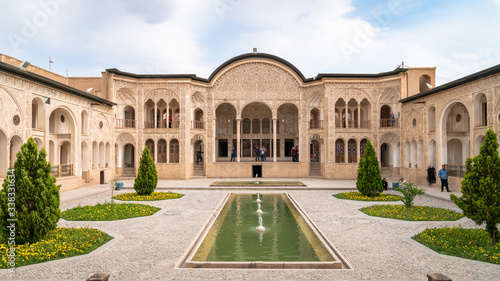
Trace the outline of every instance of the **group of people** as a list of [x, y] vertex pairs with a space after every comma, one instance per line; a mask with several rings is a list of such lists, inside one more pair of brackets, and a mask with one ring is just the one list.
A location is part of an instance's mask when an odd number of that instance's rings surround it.
[[258, 161], [265, 161], [267, 160], [266, 156], [266, 152], [267, 150], [265, 146], [262, 146], [260, 149], [257, 145], [255, 148], [255, 160]]
[[[444, 187], [446, 187], [447, 192], [450, 192], [448, 184], [448, 170], [447, 170], [445, 165], [442, 165], [442, 169], [439, 170], [438, 175], [438, 176], [441, 180], [441, 192], [445, 191], [444, 190]], [[430, 166], [428, 166], [427, 173], [427, 180], [429, 184], [430, 187], [432, 183], [436, 183], [435, 168]], [[385, 178], [382, 178], [382, 183], [384, 190], [388, 190], [388, 183]], [[399, 185], [400, 186], [407, 183], [405, 179], [401, 177], [398, 183]]]

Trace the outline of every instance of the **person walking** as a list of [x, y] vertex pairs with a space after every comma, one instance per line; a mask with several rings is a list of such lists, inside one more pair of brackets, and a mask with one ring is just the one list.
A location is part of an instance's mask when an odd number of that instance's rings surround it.
[[442, 165], [442, 169], [440, 169], [438, 173], [438, 177], [440, 177], [441, 181], [441, 192], [443, 192], [444, 188], [445, 185], [446, 187], [447, 192], [450, 192], [448, 185], [448, 171], [445, 166], [446, 165]]
[[233, 148], [232, 150], [231, 157], [231, 161], [230, 159], [231, 162], [235, 161], [235, 155], [236, 157], [235, 148]]
[[255, 149], [255, 161], [259, 161], [260, 155], [260, 150], [258, 146], [256, 146]]

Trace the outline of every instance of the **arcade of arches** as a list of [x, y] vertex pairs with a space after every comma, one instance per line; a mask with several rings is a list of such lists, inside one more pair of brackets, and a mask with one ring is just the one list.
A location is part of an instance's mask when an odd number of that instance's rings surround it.
[[[5, 177], [7, 168], [11, 167], [22, 144], [30, 137], [47, 150], [47, 157], [53, 166], [52, 173], [66, 189], [80, 186], [85, 182], [96, 183], [109, 181], [116, 175], [126, 178], [135, 178], [143, 148], [148, 146], [161, 179], [187, 179], [195, 177], [321, 177], [329, 179], [355, 179], [359, 160], [363, 157], [368, 139], [374, 145], [384, 176], [392, 178], [404, 177], [410, 181], [425, 184], [427, 166], [449, 165], [452, 186], [462, 179], [465, 159], [478, 154], [488, 127], [500, 132], [500, 66], [490, 69], [488, 73], [473, 74], [469, 80], [452, 81], [447, 88], [435, 87], [435, 68], [409, 68], [374, 74], [346, 75], [321, 74], [314, 78], [305, 78], [299, 70], [281, 58], [266, 54], [246, 54], [227, 61], [207, 79], [181, 75], [159, 75], [152, 77], [146, 75], [125, 73], [115, 69], [107, 70], [110, 80], [104, 82], [101, 77], [91, 78], [94, 91], [90, 94], [83, 92], [91, 86], [70, 77], [73, 87], [59, 87], [63, 80], [44, 84], [28, 71], [15, 74], [7, 63], [0, 62], [0, 108], [6, 117], [0, 120], [0, 178]], [[27, 87], [13, 82], [14, 78], [23, 82]]]

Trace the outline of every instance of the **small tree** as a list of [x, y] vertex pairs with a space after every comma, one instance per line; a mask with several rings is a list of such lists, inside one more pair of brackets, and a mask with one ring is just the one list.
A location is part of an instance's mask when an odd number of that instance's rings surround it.
[[417, 195], [421, 195], [425, 194], [425, 190], [423, 189], [418, 188], [418, 185], [411, 183], [404, 183], [399, 186], [396, 190], [401, 192], [402, 194], [403, 192], [403, 198], [402, 198], [398, 200], [402, 201], [407, 208], [411, 208], [413, 205], [413, 201]]
[[499, 231], [496, 225], [500, 223], [500, 159], [498, 150], [497, 136], [491, 128], [487, 130], [484, 144], [481, 146], [479, 154], [472, 158], [467, 158], [466, 163], [466, 171], [461, 184], [462, 197], [458, 197], [452, 194], [450, 197], [464, 213], [464, 215], [480, 225], [486, 221], [486, 229], [491, 236], [494, 244], [499, 236]]
[[[57, 223], [61, 216], [59, 186], [55, 185], [56, 179], [50, 175], [51, 171], [51, 165], [46, 160], [46, 155], [45, 147], [38, 151], [37, 145], [33, 139], [29, 138], [27, 142], [21, 146], [21, 150], [17, 154], [17, 159], [14, 164], [14, 168], [7, 171], [7, 175], [3, 184], [3, 188], [0, 192], [0, 219], [1, 221], [0, 230], [3, 237], [10, 237], [12, 226], [15, 226], [15, 244], [23, 244], [27, 242], [33, 243], [41, 240], [51, 231], [56, 228]], [[14, 225], [12, 219], [16, 219]]]
[[365, 156], [362, 158], [360, 160], [358, 171], [356, 186], [360, 193], [361, 193], [365, 196], [373, 197], [384, 191], [383, 188], [381, 175], [379, 167], [379, 163], [377, 158], [375, 154], [375, 151], [369, 139], [365, 148]]
[[156, 188], [158, 179], [156, 167], [154, 163], [153, 159], [150, 154], [150, 151], [146, 145], [143, 151], [140, 161], [138, 173], [134, 183], [134, 188], [138, 195], [150, 195], [154, 190]]

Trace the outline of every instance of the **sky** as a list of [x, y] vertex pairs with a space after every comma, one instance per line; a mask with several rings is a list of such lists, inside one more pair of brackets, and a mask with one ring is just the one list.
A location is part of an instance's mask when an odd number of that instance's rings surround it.
[[296, 0], [105, 0], [0, 0], [0, 52], [46, 69], [50, 66], [53, 72], [74, 77], [98, 77], [105, 69], [114, 68], [133, 73], [193, 74], [206, 79], [219, 66], [233, 57], [250, 52], [257, 47], [258, 52], [272, 54], [291, 62], [308, 78], [321, 73], [377, 73], [395, 70], [402, 62], [409, 67], [436, 67], [436, 85], [440, 85], [500, 63], [500, 0]]

